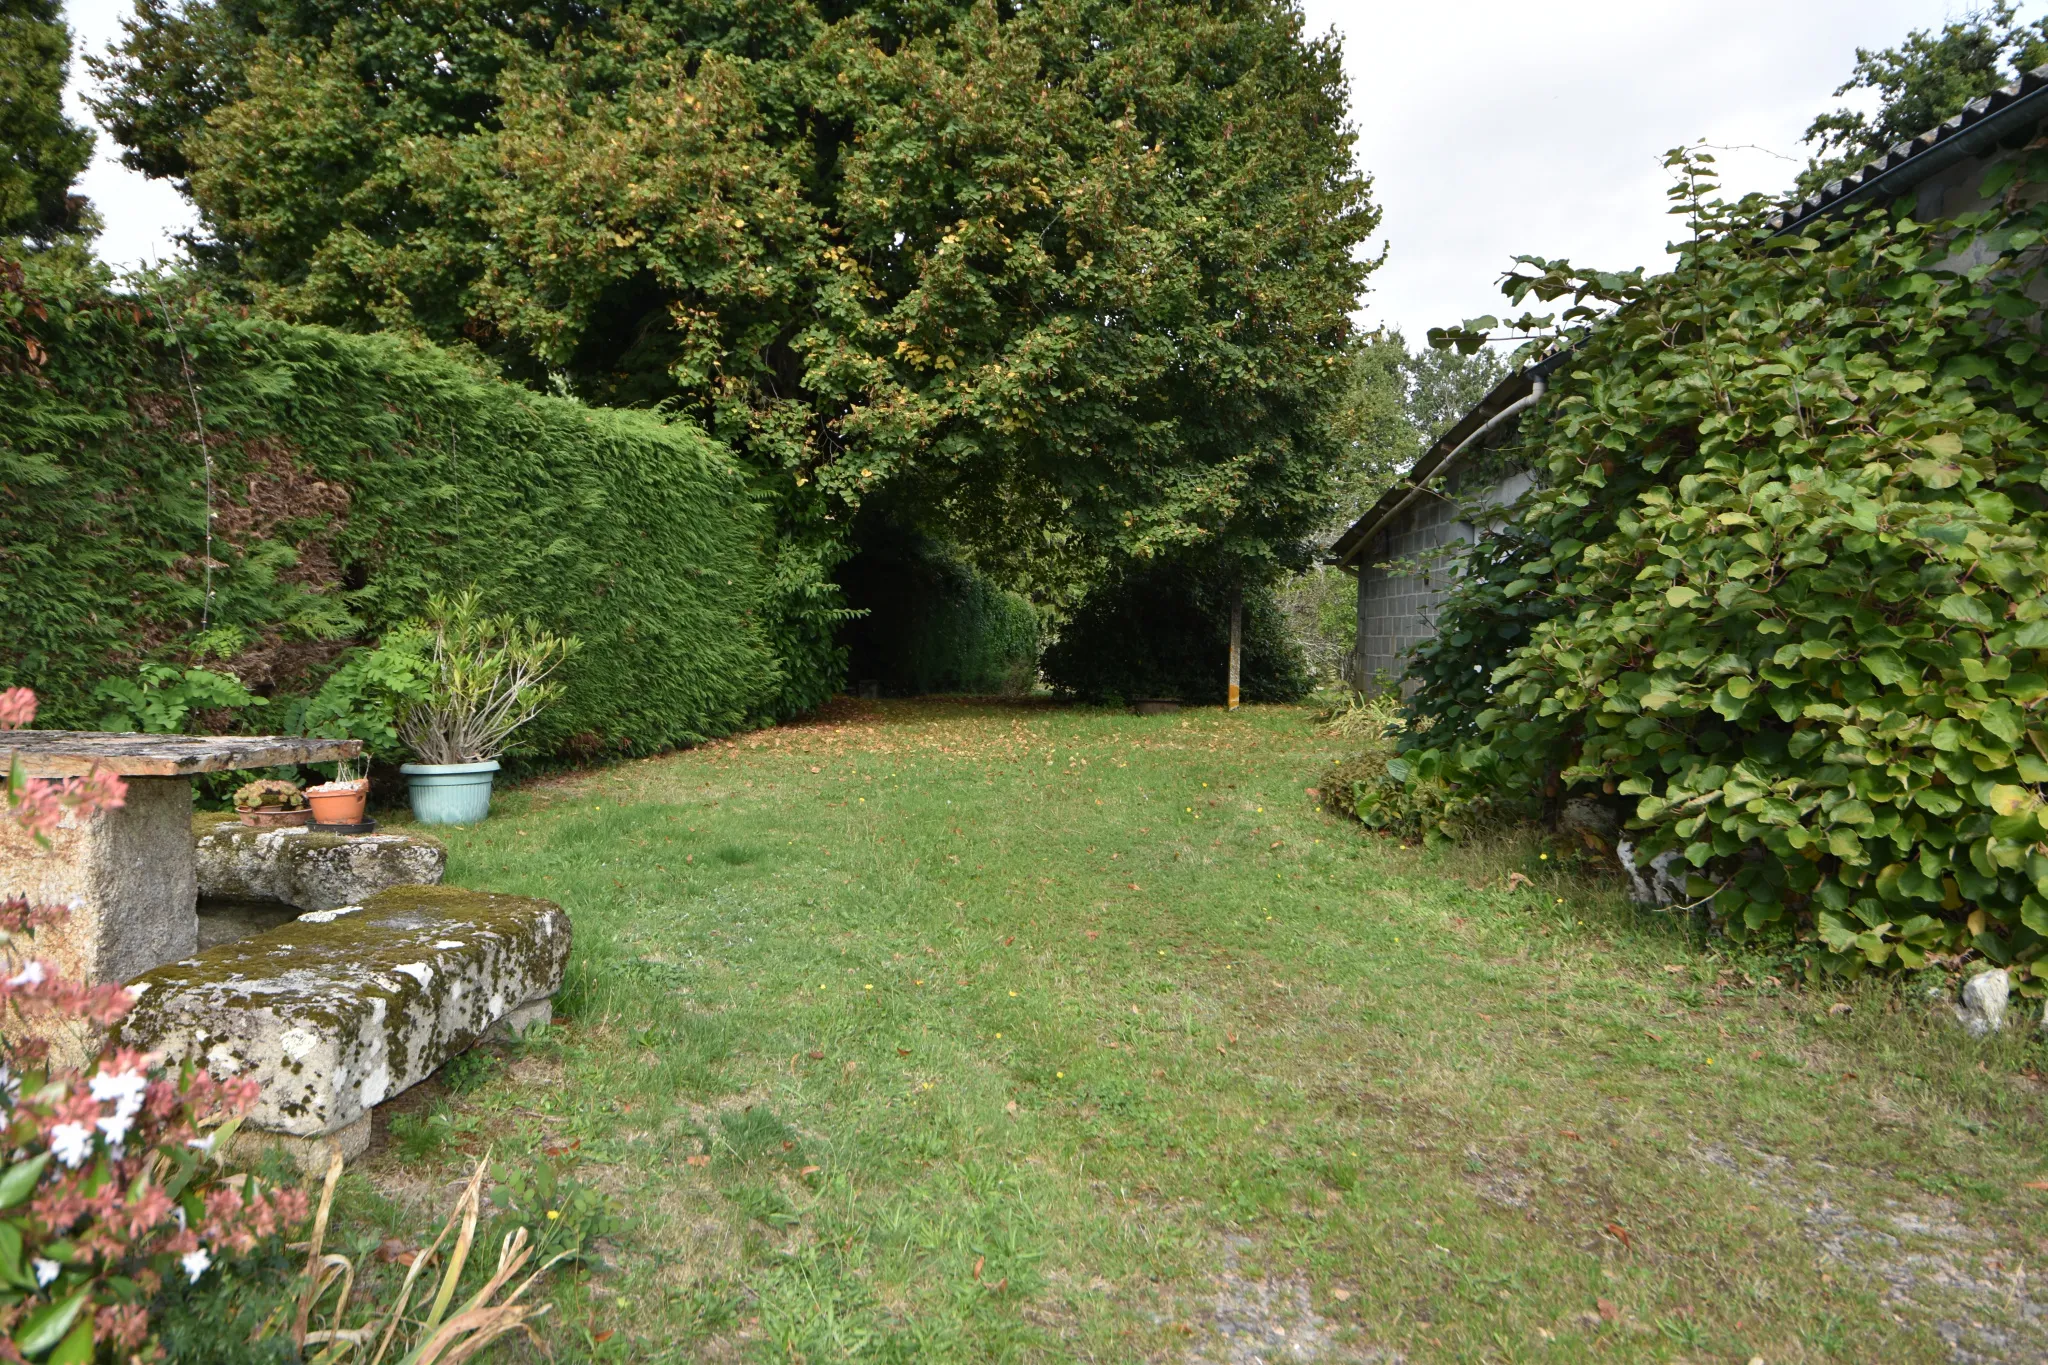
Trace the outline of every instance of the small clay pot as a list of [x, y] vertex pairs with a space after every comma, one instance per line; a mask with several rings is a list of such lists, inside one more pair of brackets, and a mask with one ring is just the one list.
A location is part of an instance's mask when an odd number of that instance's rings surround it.
[[311, 807], [311, 814], [317, 823], [331, 825], [351, 825], [361, 823], [364, 817], [369, 789], [369, 779], [358, 779], [347, 782], [326, 783], [307, 789], [305, 795]]
[[257, 828], [280, 828], [310, 825], [315, 817], [313, 811], [309, 809], [264, 808], [251, 810], [238, 810], [238, 817], [242, 824]]

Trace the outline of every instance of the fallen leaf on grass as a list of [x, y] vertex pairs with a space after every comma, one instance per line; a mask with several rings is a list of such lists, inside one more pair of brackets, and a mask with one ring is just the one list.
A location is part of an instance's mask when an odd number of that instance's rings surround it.
[[1632, 1237], [1627, 1229], [1615, 1222], [1607, 1222], [1605, 1226], [1605, 1230], [1620, 1241], [1626, 1249], [1633, 1251]]
[[1283, 847], [1283, 841], [1276, 840], [1271, 843], [1269, 847], [1272, 849], [1278, 849]]
[[1135, 892], [1141, 890], [1139, 883], [1129, 883], [1129, 889]]
[[1664, 964], [1663, 970], [1672, 974], [1681, 974], [1686, 970], [1684, 966], [1680, 964]]
[[802, 1168], [800, 1172], [800, 1178], [807, 1177], [821, 1172], [821, 1167], [815, 1165], [811, 1165]]
[[907, 1056], [911, 1055], [911, 1050], [906, 1048], [899, 1047], [896, 1049], [898, 1056]]
[[1837, 1002], [1829, 1007], [1828, 1015], [1841, 1015], [1850, 1013], [1853, 1007], [1849, 1002]]
[[815, 1061], [824, 1059], [825, 1053], [820, 1050], [815, 1050], [808, 1053], [809, 1058]]
[[1006, 1114], [1015, 1115], [1019, 1109], [1018, 1103], [1013, 1100], [1006, 1103], [1005, 1110]]
[[2033, 1181], [2025, 1183], [2025, 1188], [2039, 1190], [2048, 1191], [2048, 1181]]
[[709, 1155], [698, 1154], [686, 1156], [686, 1164], [693, 1167], [700, 1167], [707, 1166], [711, 1159]]
[[1605, 1298], [1600, 1298], [1595, 1301], [1599, 1317], [1603, 1321], [1615, 1321], [1619, 1316], [1619, 1309], [1613, 1302]]
[[1568, 1129], [1561, 1129], [1560, 1132], [1562, 1136], [1575, 1141], [1583, 1141], [1581, 1134], [1574, 1130]]
[[978, 1256], [972, 1268], [972, 1279], [976, 1281], [980, 1281], [985, 1263], [985, 1257]]
[[1006, 937], [1003, 941], [1003, 946], [1010, 946], [1015, 942], [1014, 936]]
[[1507, 881], [1507, 890], [1513, 891], [1520, 887], [1529, 887], [1533, 886], [1532, 880], [1524, 874], [1519, 872], [1510, 872]]
[[1091, 930], [1086, 932], [1086, 937], [1091, 941], [1096, 940], [1099, 936], [1100, 931]]
[[615, 1335], [616, 1329], [607, 1329], [593, 1335], [592, 1340], [594, 1343], [601, 1344], [607, 1341]]
[[1351, 1292], [1343, 1288], [1333, 1288], [1332, 1295], [1337, 1301], [1347, 1301], [1351, 1296]]

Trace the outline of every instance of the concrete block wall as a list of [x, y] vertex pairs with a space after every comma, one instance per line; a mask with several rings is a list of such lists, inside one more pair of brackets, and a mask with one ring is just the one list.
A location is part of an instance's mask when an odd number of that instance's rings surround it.
[[1357, 681], [1368, 689], [1380, 675], [1398, 679], [1406, 668], [1406, 651], [1435, 633], [1435, 613], [1456, 575], [1462, 556], [1443, 549], [1455, 543], [1471, 544], [1474, 528], [1460, 520], [1457, 503], [1431, 496], [1413, 503], [1396, 524], [1381, 533], [1363, 557], [1358, 583], [1357, 625], [1358, 629]]

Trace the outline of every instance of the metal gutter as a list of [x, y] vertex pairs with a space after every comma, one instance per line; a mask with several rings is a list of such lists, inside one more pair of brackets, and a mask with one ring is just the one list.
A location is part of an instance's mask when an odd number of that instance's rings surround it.
[[1416, 499], [1430, 491], [1429, 484], [1452, 471], [1467, 449], [1474, 446], [1511, 416], [1520, 414], [1547, 390], [1547, 376], [1572, 354], [1566, 349], [1507, 376], [1412, 465], [1406, 483], [1391, 488], [1330, 547], [1331, 563], [1349, 571], [1381, 529]]

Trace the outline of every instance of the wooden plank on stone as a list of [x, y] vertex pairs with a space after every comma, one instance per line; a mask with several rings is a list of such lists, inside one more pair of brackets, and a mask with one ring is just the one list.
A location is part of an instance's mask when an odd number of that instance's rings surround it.
[[294, 736], [200, 736], [99, 732], [18, 730], [0, 733], [0, 770], [4, 770], [11, 755], [19, 755], [25, 772], [32, 777], [80, 776], [94, 769], [126, 777], [176, 777], [216, 771], [259, 768], [354, 758], [361, 753], [361, 741]]

